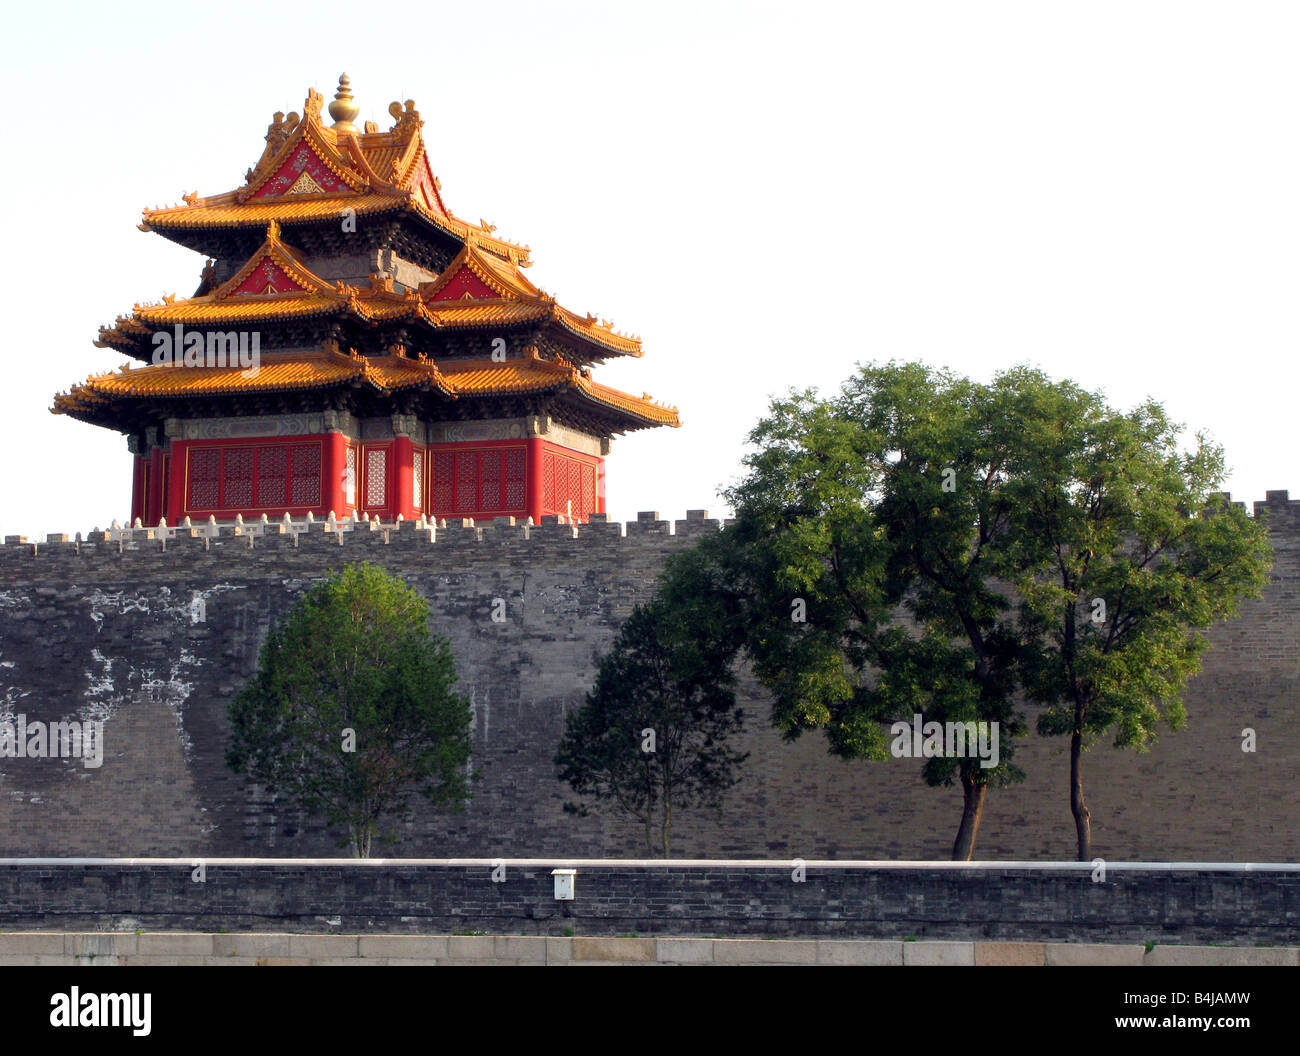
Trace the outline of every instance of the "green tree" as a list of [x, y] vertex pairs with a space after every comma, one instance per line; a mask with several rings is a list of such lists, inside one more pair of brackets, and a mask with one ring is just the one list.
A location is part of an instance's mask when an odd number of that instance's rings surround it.
[[[728, 742], [742, 727], [743, 713], [735, 705], [730, 657], [734, 651], [719, 636], [699, 632], [709, 617], [706, 606], [673, 606], [654, 603], [635, 608], [599, 665], [595, 681], [582, 706], [570, 713], [555, 759], [559, 777], [580, 796], [611, 804], [642, 824], [648, 853], [670, 856], [674, 810], [700, 806], [719, 808], [723, 793], [739, 780], [737, 771], [748, 755], [733, 751]], [[565, 811], [587, 815], [587, 805], [566, 802]]]
[[373, 838], [393, 839], [381, 825], [411, 815], [410, 795], [417, 792], [433, 804], [458, 810], [470, 795], [471, 713], [466, 700], [452, 692], [457, 676], [447, 640], [430, 634], [428, 604], [412, 589], [380, 569], [364, 563], [349, 566], [307, 592], [270, 633], [261, 651], [257, 672], [229, 706], [232, 736], [227, 765], [313, 814], [323, 814], [331, 826], [344, 826], [353, 856], [369, 857]]
[[848, 758], [886, 758], [886, 727], [919, 713], [924, 723], [997, 723], [1003, 737], [996, 767], [971, 756], [926, 758], [922, 774], [932, 786], [960, 782], [964, 803], [952, 853], [958, 859], [971, 857], [988, 789], [1022, 780], [1011, 739], [1027, 732], [1016, 702], [1025, 697], [1043, 706], [1038, 732], [1071, 736], [1071, 797], [1082, 858], [1090, 857], [1088, 817], [1082, 791], [1081, 754], [1087, 743], [1113, 728], [1117, 745], [1146, 748], [1162, 713], [1175, 729], [1184, 719], [1180, 696], [1205, 646], [1204, 627], [1235, 612], [1241, 598], [1258, 592], [1269, 562], [1264, 528], [1214, 494], [1223, 476], [1223, 453], [1198, 436], [1192, 453], [1179, 454], [1179, 431], [1150, 400], [1128, 415], [1110, 409], [1102, 398], [1028, 368], [1012, 368], [986, 386], [918, 364], [864, 365], [831, 400], [806, 391], [777, 401], [752, 433], [745, 479], [727, 494], [737, 513], [735, 526], [669, 570], [668, 589], [683, 605], [702, 595], [725, 614], [714, 632], [732, 649], [742, 648], [774, 699], [773, 720], [788, 738], [821, 727], [832, 751]]
[[921, 716], [924, 723], [997, 723], [1001, 742], [998, 758], [930, 756], [922, 772], [929, 785], [961, 784], [964, 803], [951, 854], [956, 859], [971, 858], [988, 789], [1022, 780], [1010, 739], [1026, 732], [1015, 705], [1018, 652], [1014, 612], [995, 581], [1009, 518], [1000, 494], [1016, 434], [984, 389], [960, 378], [915, 364], [862, 367], [835, 399], [821, 400], [809, 391], [778, 400], [748, 438], [756, 450], [745, 459], [749, 474], [727, 494], [737, 513], [736, 526], [724, 534], [732, 551], [719, 565], [740, 594], [740, 634], [758, 677], [774, 694], [773, 720], [788, 738], [822, 727], [831, 751], [845, 758], [883, 759], [890, 755], [885, 725]]
[[1180, 427], [1170, 422], [1161, 406], [1149, 400], [1128, 414], [1112, 410], [1098, 395], [1022, 373], [1014, 387], [1015, 415], [1025, 426], [1009, 490], [1014, 517], [1022, 627], [1028, 664], [1026, 684], [1030, 697], [1046, 705], [1037, 722], [1040, 734], [1069, 737], [1069, 795], [1080, 861], [1092, 858], [1091, 816], [1084, 795], [1082, 756], [1087, 747], [1111, 732], [1114, 746], [1147, 751], [1161, 720], [1176, 731], [1186, 719], [1181, 697], [1189, 678], [1199, 670], [1209, 625], [1237, 613], [1241, 599], [1259, 594], [1272, 560], [1266, 529], [1219, 493], [1224, 471], [1223, 452], [1198, 433], [1190, 453], [1180, 452]]

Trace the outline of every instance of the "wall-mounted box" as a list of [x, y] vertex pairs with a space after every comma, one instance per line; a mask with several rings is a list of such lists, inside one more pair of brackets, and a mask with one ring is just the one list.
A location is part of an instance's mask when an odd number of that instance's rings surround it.
[[574, 900], [576, 870], [558, 868], [551, 871], [554, 879], [554, 896], [556, 900]]

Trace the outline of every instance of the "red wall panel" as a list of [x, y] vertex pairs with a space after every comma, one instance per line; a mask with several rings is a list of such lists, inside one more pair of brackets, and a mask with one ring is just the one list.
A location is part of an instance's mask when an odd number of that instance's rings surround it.
[[276, 520], [286, 512], [299, 517], [310, 511], [321, 517], [328, 513], [323, 469], [326, 462], [323, 446], [332, 438], [317, 436], [303, 436], [270, 439], [174, 442], [170, 456], [173, 468], [172, 480], [180, 486], [181, 496], [171, 495], [168, 507], [177, 511], [177, 521], [188, 515], [192, 520], [206, 520], [210, 515], [226, 521], [241, 513], [248, 520], [265, 514]]

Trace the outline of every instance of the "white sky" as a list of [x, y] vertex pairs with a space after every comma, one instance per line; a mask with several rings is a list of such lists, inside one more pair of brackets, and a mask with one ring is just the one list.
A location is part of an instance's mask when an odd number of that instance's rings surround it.
[[1226, 447], [1234, 498], [1261, 500], [1265, 490], [1300, 486], [1292, 455], [1300, 227], [1300, 6], [1282, 3], [1031, 2], [657, 3], [301, 4], [24, 4], [7, 11], [0, 49], [10, 105], [0, 181], [5, 217], [2, 263], [8, 369], [0, 393], [0, 438], [5, 448], [0, 534], [86, 531], [129, 513], [130, 461], [122, 436], [47, 413], [54, 393], [125, 360], [92, 344], [100, 325], [165, 292], [192, 293], [203, 258], [136, 229], [142, 207], [235, 188], [260, 154], [272, 112], [300, 110], [309, 85], [332, 97], [339, 72], [348, 72], [363, 115], [387, 129], [389, 101], [414, 98], [448, 207], [534, 249], [530, 277], [575, 311], [592, 311], [645, 338], [645, 358], [597, 368], [598, 380], [679, 405], [685, 426], [616, 439], [609, 463], [609, 512], [624, 520], [647, 508], [678, 519], [688, 507], [724, 512], [716, 491], [736, 477], [744, 438], [773, 395], [794, 386], [834, 390], [860, 360], [919, 359], [982, 379], [1020, 361], [1100, 390], [1125, 408], [1149, 395]]

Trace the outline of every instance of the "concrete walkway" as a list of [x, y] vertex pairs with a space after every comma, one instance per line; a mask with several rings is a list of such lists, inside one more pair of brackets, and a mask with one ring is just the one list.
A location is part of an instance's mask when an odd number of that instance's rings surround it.
[[903, 941], [602, 937], [357, 935], [169, 932], [148, 933], [31, 931], [0, 934], [0, 965], [118, 966], [143, 965], [771, 965], [787, 964], [927, 966], [944, 965], [1080, 966], [1091, 965], [1154, 966], [1300, 966], [1300, 948], [1154, 945], [1149, 951], [1142, 945], [1017, 942]]

